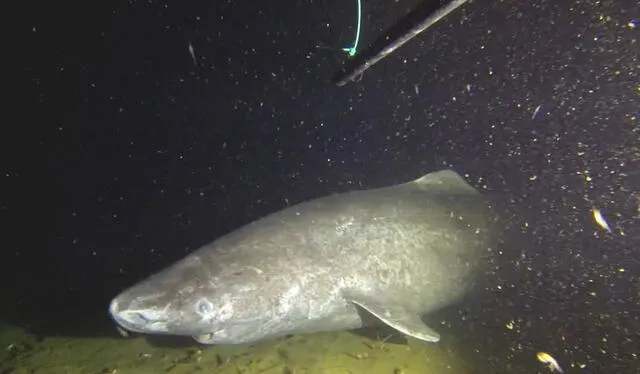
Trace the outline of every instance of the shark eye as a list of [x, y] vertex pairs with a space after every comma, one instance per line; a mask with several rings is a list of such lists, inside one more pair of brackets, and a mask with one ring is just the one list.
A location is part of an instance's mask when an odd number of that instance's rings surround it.
[[196, 308], [199, 314], [204, 315], [208, 315], [212, 313], [213, 311], [213, 304], [207, 300], [199, 300], [196, 305]]

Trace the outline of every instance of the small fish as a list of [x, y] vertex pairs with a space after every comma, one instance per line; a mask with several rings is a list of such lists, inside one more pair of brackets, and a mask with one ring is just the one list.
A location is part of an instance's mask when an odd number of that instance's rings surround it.
[[197, 60], [196, 58], [194, 49], [191, 43], [189, 41], [188, 45], [188, 49], [194, 64], [195, 65], [197, 65]]
[[546, 364], [550, 371], [553, 373], [553, 372], [564, 373], [563, 369], [561, 368], [556, 359], [549, 354], [545, 352], [538, 352], [537, 354], [537, 358], [541, 363]]
[[542, 105], [538, 105], [535, 109], [531, 117], [532, 121], [536, 117], [540, 110]]
[[592, 211], [594, 219], [599, 226], [604, 229], [610, 233], [613, 233], [613, 230], [612, 230], [600, 211], [600, 210], [594, 207], [593, 206]]

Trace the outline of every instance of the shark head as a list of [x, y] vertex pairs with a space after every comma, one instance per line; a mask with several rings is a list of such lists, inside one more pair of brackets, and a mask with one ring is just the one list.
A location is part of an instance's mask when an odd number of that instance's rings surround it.
[[234, 283], [221, 281], [219, 277], [211, 275], [202, 264], [201, 258], [192, 254], [176, 265], [162, 271], [122, 292], [110, 302], [109, 313], [116, 323], [126, 330], [138, 333], [192, 336], [199, 342], [215, 344], [237, 341], [239, 335], [248, 333], [242, 329], [246, 326], [255, 326], [256, 319], [263, 318], [251, 304], [256, 302], [255, 288], [240, 279], [234, 279]]

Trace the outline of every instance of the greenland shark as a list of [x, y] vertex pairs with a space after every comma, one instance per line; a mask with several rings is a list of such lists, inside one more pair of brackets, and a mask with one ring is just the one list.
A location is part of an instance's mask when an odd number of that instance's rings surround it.
[[495, 231], [491, 205], [482, 195], [453, 171], [445, 170], [428, 174], [411, 182], [388, 187], [332, 195], [307, 201], [266, 216], [201, 247], [178, 262], [124, 291], [112, 300], [109, 307], [110, 314], [119, 326], [133, 332], [182, 336], [191, 336], [201, 344], [239, 344], [279, 337], [290, 334], [356, 329], [375, 322], [383, 323], [404, 334], [428, 342], [438, 342], [441, 335], [422, 321], [422, 316], [456, 302], [470, 291], [479, 276], [483, 274], [495, 242]]

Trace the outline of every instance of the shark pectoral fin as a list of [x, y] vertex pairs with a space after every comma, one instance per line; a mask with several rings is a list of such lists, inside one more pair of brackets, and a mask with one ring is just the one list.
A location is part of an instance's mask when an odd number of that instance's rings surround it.
[[201, 344], [214, 344], [213, 340], [214, 334], [212, 333], [205, 333], [207, 334], [196, 335], [198, 336], [193, 336], [193, 339], [197, 342]]
[[373, 297], [349, 292], [345, 295], [345, 299], [364, 309], [376, 317], [389, 326], [406, 335], [428, 342], [438, 342], [440, 339], [440, 334], [424, 324], [417, 313], [414, 313], [401, 306], [396, 303], [378, 300]]

